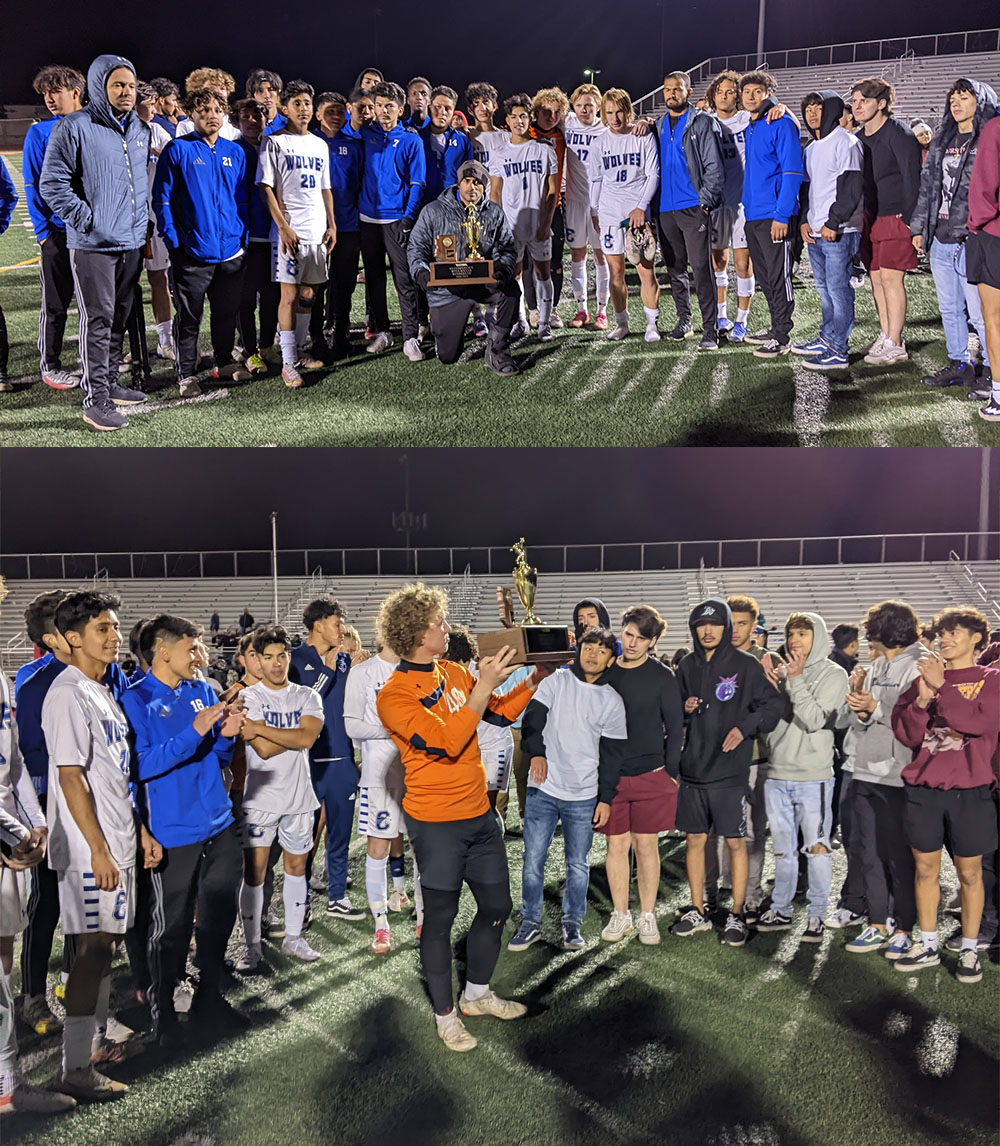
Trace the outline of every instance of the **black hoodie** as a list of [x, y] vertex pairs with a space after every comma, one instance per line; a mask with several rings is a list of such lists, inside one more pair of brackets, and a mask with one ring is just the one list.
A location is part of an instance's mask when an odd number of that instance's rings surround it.
[[[680, 763], [680, 777], [686, 783], [700, 786], [733, 787], [748, 784], [755, 736], [773, 731], [784, 712], [784, 699], [767, 679], [760, 662], [752, 655], [732, 646], [732, 623], [729, 608], [723, 598], [709, 598], [694, 609], [689, 620], [693, 651], [681, 660], [677, 674], [682, 701], [698, 696], [700, 703], [695, 713], [686, 715], [687, 735]], [[726, 618], [723, 636], [711, 659], [707, 658], [697, 636], [696, 623], [707, 607]], [[744, 738], [734, 750], [723, 753], [722, 744], [733, 727], [739, 729]]]
[[585, 626], [581, 626], [578, 620], [579, 611], [584, 608], [595, 608], [600, 619], [599, 623], [601, 627], [612, 629], [609, 612], [603, 602], [596, 598], [586, 598], [577, 603], [573, 611], [573, 623], [577, 644], [581, 638]]

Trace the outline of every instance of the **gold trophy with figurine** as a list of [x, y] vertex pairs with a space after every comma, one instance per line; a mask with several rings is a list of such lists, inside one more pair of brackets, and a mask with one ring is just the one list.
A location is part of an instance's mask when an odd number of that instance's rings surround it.
[[465, 206], [466, 218], [459, 226], [465, 237], [466, 255], [458, 259], [458, 234], [442, 234], [435, 237], [435, 260], [429, 264], [429, 287], [446, 287], [460, 284], [475, 285], [496, 285], [493, 259], [484, 258], [479, 249], [481, 237], [481, 226], [473, 204]]
[[480, 634], [477, 638], [481, 657], [494, 656], [504, 646], [514, 647], [517, 651], [512, 664], [566, 663], [573, 657], [569, 629], [563, 626], [547, 626], [534, 612], [534, 604], [537, 591], [538, 571], [528, 564], [525, 548], [525, 540], [522, 536], [511, 548], [517, 560], [511, 575], [524, 613], [521, 623], [515, 625], [513, 600], [510, 588], [500, 586], [497, 590], [498, 609], [503, 629]]

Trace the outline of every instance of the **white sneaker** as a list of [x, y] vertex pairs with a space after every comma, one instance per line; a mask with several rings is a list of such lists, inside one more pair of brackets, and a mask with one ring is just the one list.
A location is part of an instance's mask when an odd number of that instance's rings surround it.
[[640, 912], [638, 920], [638, 937], [640, 942], [647, 945], [655, 945], [660, 943], [661, 938], [654, 912]]
[[631, 911], [619, 912], [613, 911], [608, 923], [601, 932], [601, 938], [610, 942], [616, 942], [634, 933], [635, 929]]
[[190, 1013], [192, 1002], [194, 995], [194, 987], [190, 980], [186, 978], [176, 985], [173, 994], [173, 998], [174, 1008], [177, 1013]]
[[866, 355], [877, 355], [881, 350], [887, 337], [884, 332], [880, 331], [878, 336], [876, 339], [866, 351]]
[[467, 1030], [459, 1017], [457, 1011], [453, 1009], [447, 1016], [436, 1016], [437, 1033], [449, 1050], [460, 1052], [470, 1051], [476, 1047], [478, 1041]]
[[490, 990], [483, 995], [473, 1000], [467, 998], [464, 991], [460, 995], [458, 1007], [462, 1014], [466, 1016], [478, 1016], [487, 1015], [506, 1020], [516, 1019], [527, 1013], [527, 1008], [524, 1004], [498, 997], [494, 991]]
[[304, 937], [300, 936], [287, 936], [283, 941], [281, 949], [282, 954], [294, 957], [306, 962], [312, 962], [320, 959], [320, 954], [310, 946]]
[[537, 336], [540, 342], [549, 342], [553, 340], [554, 336], [549, 323], [539, 323], [537, 330]]
[[80, 386], [81, 378], [76, 375], [64, 370], [43, 371], [42, 376], [43, 382], [51, 388], [61, 390], [74, 388]]
[[410, 338], [405, 341], [403, 345], [403, 352], [410, 362], [418, 362], [424, 360], [425, 356], [420, 346], [418, 338]]
[[410, 900], [405, 891], [406, 890], [394, 889], [389, 896], [387, 905], [390, 912], [398, 912], [405, 908], [410, 906]]
[[606, 338], [613, 341], [622, 340], [628, 336], [629, 332], [629, 328], [626, 326], [621, 326], [616, 324], [612, 329], [608, 331]]
[[262, 959], [262, 952], [260, 946], [249, 946], [244, 953], [239, 959], [235, 965], [235, 970], [246, 974], [255, 972]]
[[309, 884], [310, 889], [314, 891], [321, 891], [326, 890], [327, 885], [324, 875], [321, 873], [314, 873], [310, 879]]
[[886, 337], [878, 351], [873, 351], [866, 355], [864, 360], [870, 364], [891, 364], [902, 361], [907, 361], [909, 357], [904, 342], [898, 346], [892, 339]]
[[855, 913], [849, 909], [842, 908], [838, 908], [826, 919], [826, 925], [828, 928], [841, 929], [853, 926], [859, 926], [865, 923], [865, 919], [864, 915]]
[[661, 336], [655, 325], [647, 325], [644, 336], [644, 340], [648, 343], [653, 343], [661, 340]]
[[365, 350], [371, 354], [380, 354], [393, 345], [393, 335], [389, 332], [380, 332], [371, 340]]
[[10, 1095], [0, 1096], [0, 1116], [10, 1113], [26, 1113], [49, 1114], [64, 1112], [76, 1107], [76, 1100], [70, 1095], [42, 1089], [19, 1078]]

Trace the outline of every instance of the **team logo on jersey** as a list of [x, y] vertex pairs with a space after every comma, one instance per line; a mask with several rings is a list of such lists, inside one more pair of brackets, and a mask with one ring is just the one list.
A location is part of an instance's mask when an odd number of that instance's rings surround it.
[[980, 680], [972, 682], [957, 683], [955, 686], [962, 696], [968, 701], [974, 701], [979, 695], [985, 682], [984, 680]]
[[205, 165], [204, 160], [200, 156], [196, 156], [194, 163], [196, 165]]
[[163, 706], [159, 711], [158, 715], [162, 718], [167, 719], [171, 714], [171, 710], [168, 706]]
[[720, 678], [715, 690], [716, 697], [721, 701], [727, 701], [735, 696], [737, 685], [736, 683], [738, 674], [728, 677]]
[[339, 672], [344, 673], [347, 671], [347, 662], [339, 657], [338, 656], [337, 663], [337, 667]]
[[307, 664], [305, 667], [305, 671], [315, 671], [314, 666], [311, 664]]

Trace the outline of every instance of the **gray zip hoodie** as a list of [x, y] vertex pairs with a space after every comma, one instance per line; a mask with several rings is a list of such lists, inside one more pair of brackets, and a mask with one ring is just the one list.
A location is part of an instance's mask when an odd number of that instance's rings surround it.
[[917, 675], [917, 661], [927, 650], [918, 640], [891, 659], [879, 657], [867, 672], [864, 689], [872, 694], [877, 703], [874, 712], [868, 720], [862, 720], [851, 711], [848, 725], [854, 732], [854, 779], [897, 787], [903, 787], [902, 770], [911, 760], [914, 753], [894, 736], [891, 726], [891, 715], [896, 701]]
[[836, 715], [849, 688], [848, 676], [844, 669], [829, 659], [830, 641], [825, 621], [817, 613], [803, 613], [813, 622], [813, 643], [802, 673], [783, 682], [782, 691], [787, 703], [785, 715], [767, 738], [770, 755], [767, 779], [800, 782], [816, 782], [830, 779], [833, 774], [833, 731]]

